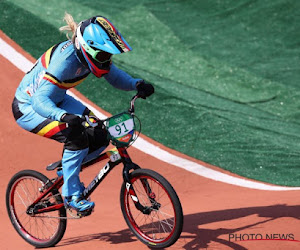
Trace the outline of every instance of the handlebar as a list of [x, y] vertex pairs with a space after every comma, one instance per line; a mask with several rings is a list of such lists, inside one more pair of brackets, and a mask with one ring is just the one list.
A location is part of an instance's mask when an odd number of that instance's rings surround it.
[[[139, 98], [141, 97], [137, 94], [133, 96], [130, 103], [130, 108], [128, 109], [128, 113], [129, 111], [133, 116], [135, 109], [134, 107], [135, 101]], [[95, 123], [95, 122], [90, 121], [89, 116], [87, 115], [85, 115], [82, 120], [83, 121], [82, 125], [85, 126], [85, 125], [83, 124], [88, 123], [89, 126], [94, 127], [98, 126], [98, 122]]]
[[136, 99], [140, 98], [140, 97], [137, 93], [136, 95], [132, 97], [130, 104], [130, 107], [128, 111], [129, 112], [132, 114], [134, 114], [135, 108], [134, 110], [134, 106]]

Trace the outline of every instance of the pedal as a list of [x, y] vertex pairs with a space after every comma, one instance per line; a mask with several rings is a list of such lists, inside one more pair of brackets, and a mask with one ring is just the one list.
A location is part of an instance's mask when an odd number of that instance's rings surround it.
[[67, 213], [74, 219], [79, 219], [82, 217], [78, 216], [77, 211], [71, 208], [66, 208]]
[[66, 209], [68, 214], [73, 218], [75, 219], [79, 219], [83, 217], [89, 216], [94, 210], [94, 208], [84, 211], [77, 211], [74, 209], [70, 207], [67, 207]]
[[77, 216], [81, 218], [84, 217], [89, 216], [94, 210], [94, 208], [91, 209], [83, 211], [77, 212]]

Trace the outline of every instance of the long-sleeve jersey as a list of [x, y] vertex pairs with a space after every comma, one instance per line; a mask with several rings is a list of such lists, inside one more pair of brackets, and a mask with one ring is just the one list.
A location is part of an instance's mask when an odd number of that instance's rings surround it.
[[[61, 116], [67, 112], [57, 106], [63, 101], [67, 90], [76, 86], [79, 84], [91, 73], [89, 69], [82, 64], [77, 56], [72, 42], [69, 40], [55, 45], [46, 51], [36, 62], [32, 69], [25, 75], [16, 91], [16, 95], [15, 95], [19, 102], [30, 104], [35, 111], [41, 116], [55, 120], [60, 120]], [[140, 79], [135, 79], [123, 71], [119, 69], [113, 64], [111, 64], [110, 71], [104, 77], [110, 84], [117, 88], [125, 90], [136, 90], [136, 82]]]

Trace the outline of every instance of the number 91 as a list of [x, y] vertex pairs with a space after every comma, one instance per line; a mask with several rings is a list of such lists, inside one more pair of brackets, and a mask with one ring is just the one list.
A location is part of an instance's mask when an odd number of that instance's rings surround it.
[[116, 125], [115, 128], [115, 129], [118, 133], [118, 135], [120, 135], [122, 131], [122, 130], [121, 126], [125, 127], [124, 128], [125, 132], [124, 130], [125, 133], [129, 131], [128, 130], [126, 127], [124, 122], [123, 122], [120, 127], [120, 125]]
[[116, 125], [115, 128], [115, 129], [118, 133], [118, 135], [120, 135], [122, 131], [121, 126], [120, 125]]

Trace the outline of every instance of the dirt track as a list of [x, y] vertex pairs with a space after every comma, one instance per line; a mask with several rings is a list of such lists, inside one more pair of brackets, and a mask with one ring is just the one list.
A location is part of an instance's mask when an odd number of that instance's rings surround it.
[[[198, 249], [202, 248], [221, 249], [300, 249], [300, 242], [276, 240], [250, 241], [241, 241], [237, 238], [229, 239], [229, 235], [243, 235], [246, 240], [248, 235], [255, 234], [269, 235], [274, 234], [293, 234], [295, 240], [300, 241], [300, 199], [299, 191], [260, 191], [238, 187], [210, 180], [164, 163], [131, 147], [129, 151], [134, 161], [144, 168], [150, 168], [160, 173], [168, 179], [177, 191], [182, 203], [184, 214], [184, 228], [180, 240], [170, 249]], [[7, 184], [14, 173], [24, 169], [35, 169], [53, 178], [54, 173], [47, 173], [45, 167], [50, 163], [59, 159], [63, 147], [59, 143], [28, 133], [17, 126], [11, 112], [11, 103], [13, 99], [15, 90], [24, 74], [0, 55], [0, 76], [2, 88], [0, 95], [1, 103], [0, 107], [2, 119], [0, 133], [1, 148], [0, 153], [2, 164], [0, 172], [2, 181], [0, 185], [1, 205], [0, 216], [1, 220], [0, 235], [1, 249], [33, 249], [15, 231], [8, 218], [5, 203], [5, 193]], [[69, 220], [65, 236], [57, 246], [58, 249], [148, 249], [129, 232], [121, 213], [119, 202], [119, 193], [122, 179], [121, 167], [112, 172], [92, 196], [92, 200], [96, 202], [96, 208], [92, 216], [78, 220]], [[88, 183], [97, 174], [102, 164], [82, 173], [82, 179]], [[21, 51], [15, 44], [0, 33], [0, 37]], [[23, 52], [27, 58], [34, 60]]]

